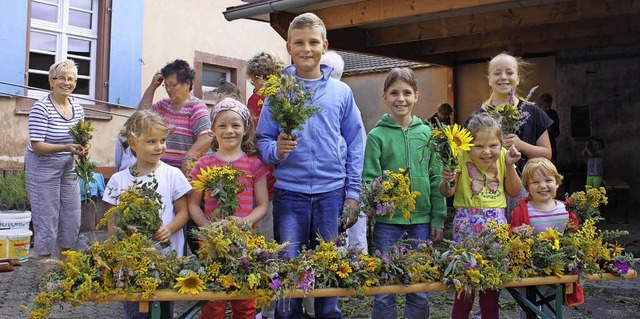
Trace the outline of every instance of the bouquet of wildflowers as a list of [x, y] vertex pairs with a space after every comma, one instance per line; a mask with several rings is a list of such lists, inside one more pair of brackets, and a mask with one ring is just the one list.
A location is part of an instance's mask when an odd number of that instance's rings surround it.
[[[109, 209], [96, 227], [96, 229], [109, 223], [116, 232], [116, 238], [123, 239], [135, 233], [139, 233], [150, 239], [162, 225], [162, 221], [160, 213], [163, 209], [163, 205], [161, 196], [156, 190], [158, 186], [157, 180], [151, 174], [152, 180], [148, 182], [137, 180], [134, 184], [123, 190], [116, 197], [118, 204]], [[166, 242], [161, 245], [165, 247], [170, 246], [170, 242]]]
[[224, 219], [193, 231], [200, 240], [199, 257], [187, 267], [180, 272], [179, 284], [175, 287], [187, 292], [202, 291], [202, 282], [209, 291], [225, 291], [234, 295], [253, 293], [257, 306], [268, 304], [276, 293], [282, 293], [280, 288], [282, 281], [279, 277], [285, 261], [278, 258], [279, 254], [288, 244], [278, 244], [272, 240], [267, 242], [263, 235], [259, 235], [247, 224], [240, 225], [233, 219]]
[[363, 211], [370, 217], [389, 215], [390, 220], [397, 210], [401, 211], [405, 220], [410, 219], [410, 212], [415, 209], [415, 200], [421, 193], [417, 191], [411, 191], [410, 184], [410, 179], [408, 175], [409, 167], [405, 169], [400, 168], [398, 173], [387, 170], [383, 171], [383, 175], [373, 179], [371, 182], [363, 186], [359, 197], [361, 207], [357, 208], [357, 211]]
[[244, 189], [241, 179], [245, 172], [234, 168], [231, 164], [224, 166], [217, 166], [212, 168], [208, 167], [205, 169], [201, 168], [201, 173], [196, 179], [192, 180], [193, 189], [196, 191], [202, 191], [210, 197], [216, 200], [219, 206], [214, 212], [212, 216], [219, 216], [226, 217], [235, 215], [235, 211], [239, 204], [239, 200], [238, 196]]
[[520, 128], [525, 124], [530, 115], [529, 113], [520, 109], [517, 105], [513, 105], [512, 102], [514, 98], [514, 93], [513, 90], [510, 94], [509, 102], [504, 105], [498, 106], [491, 108], [487, 108], [486, 110], [497, 122], [501, 124], [502, 128], [503, 135], [516, 134]]
[[[451, 243], [450, 248], [436, 257], [436, 263], [440, 268], [444, 269], [442, 282], [455, 289], [459, 297], [463, 291], [469, 293], [472, 289], [497, 289], [506, 282], [516, 278], [509, 254], [511, 250], [501, 244], [509, 241], [508, 225], [500, 226], [495, 223], [489, 223], [482, 233], [477, 236], [471, 236], [464, 238], [459, 244]], [[525, 260], [516, 260], [515, 264], [523, 264]]]
[[40, 286], [40, 292], [33, 302], [29, 307], [31, 311], [29, 318], [34, 319], [46, 318], [52, 312], [56, 303], [63, 302], [68, 302], [75, 306], [80, 305], [90, 300], [106, 303], [114, 295], [129, 295], [140, 292], [142, 298], [149, 298], [158, 289], [171, 287], [180, 264], [174, 252], [166, 255], [154, 249], [152, 241], [139, 232], [121, 239], [111, 237], [104, 241], [94, 243], [86, 253], [70, 250], [61, 253], [66, 257], [64, 262], [58, 262], [61, 266], [44, 274]]
[[[89, 156], [85, 154], [77, 156], [74, 161], [75, 163], [74, 171], [76, 175], [76, 178], [80, 178], [84, 184], [84, 189], [86, 194], [85, 198], [90, 199], [90, 193], [89, 184], [95, 181], [93, 174], [96, 165], [89, 160]], [[95, 130], [90, 121], [79, 120], [75, 125], [70, 128], [70, 133], [75, 144], [80, 144], [84, 149], [90, 147], [90, 141], [92, 138], [91, 132]]]
[[473, 139], [470, 132], [465, 128], [456, 124], [452, 126], [443, 126], [437, 125], [431, 127], [432, 131], [430, 137], [420, 138], [425, 143], [419, 147], [423, 152], [423, 156], [420, 161], [424, 160], [424, 152], [425, 148], [430, 148], [441, 161], [444, 169], [451, 172], [458, 166], [458, 156], [461, 151], [468, 151], [473, 145], [471, 142]]
[[293, 130], [303, 130], [302, 126], [308, 118], [320, 112], [321, 108], [312, 104], [312, 100], [314, 94], [312, 90], [304, 90], [302, 84], [296, 81], [295, 75], [286, 75], [278, 76], [273, 74], [268, 76], [267, 80], [257, 94], [264, 96], [269, 102], [269, 107], [271, 114], [271, 120], [279, 124], [285, 133], [293, 139]]
[[581, 191], [575, 192], [570, 195], [566, 194], [565, 205], [568, 211], [575, 213], [581, 223], [588, 219], [592, 218], [597, 220], [601, 220], [600, 211], [599, 209], [600, 205], [608, 205], [608, 199], [606, 195], [606, 190], [603, 186], [599, 188], [587, 188], [586, 191]]

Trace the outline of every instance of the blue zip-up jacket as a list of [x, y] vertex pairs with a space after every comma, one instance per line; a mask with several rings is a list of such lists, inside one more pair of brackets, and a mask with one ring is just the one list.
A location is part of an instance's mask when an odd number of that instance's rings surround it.
[[[308, 119], [300, 131], [294, 130], [293, 134], [298, 134], [297, 147], [284, 159], [278, 159], [276, 143], [279, 134], [283, 131], [281, 127], [270, 119], [269, 99], [266, 100], [259, 119], [256, 135], [259, 152], [266, 163], [274, 165], [276, 181], [275, 187], [291, 191], [307, 194], [322, 193], [345, 187], [346, 191], [346, 198], [358, 199], [361, 186], [361, 176], [363, 165], [364, 149], [363, 145], [364, 135], [364, 126], [351, 90], [345, 83], [329, 77], [333, 68], [321, 64], [322, 78], [318, 80], [296, 78], [304, 83], [304, 88], [314, 90], [314, 105], [322, 107], [322, 111]], [[285, 68], [284, 73], [295, 75], [295, 64]]]

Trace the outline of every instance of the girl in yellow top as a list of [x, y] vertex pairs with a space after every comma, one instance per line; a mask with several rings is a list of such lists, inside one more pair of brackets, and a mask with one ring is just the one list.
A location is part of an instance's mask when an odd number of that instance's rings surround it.
[[[469, 122], [468, 128], [473, 137], [473, 145], [469, 151], [462, 151], [458, 157], [459, 167], [453, 172], [443, 170], [443, 180], [440, 184], [440, 191], [444, 196], [449, 197], [455, 194], [453, 205], [456, 209], [453, 230], [453, 239], [457, 242], [468, 236], [475, 236], [485, 230], [486, 224], [491, 221], [506, 223], [505, 212], [506, 204], [506, 195], [515, 197], [523, 186], [514, 165], [522, 157], [513, 144], [508, 151], [502, 147], [500, 124], [488, 114], [480, 113], [472, 117]], [[495, 290], [480, 291], [480, 307], [483, 319], [499, 318], [499, 311], [498, 307], [499, 291]], [[452, 313], [452, 318], [468, 318], [473, 304], [474, 292], [467, 294], [463, 293], [459, 298], [455, 297]]]

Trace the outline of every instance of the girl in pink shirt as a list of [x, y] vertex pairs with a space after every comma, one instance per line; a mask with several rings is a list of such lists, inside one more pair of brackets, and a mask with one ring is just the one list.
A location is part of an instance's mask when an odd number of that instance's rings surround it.
[[[258, 157], [253, 157], [256, 152], [253, 125], [248, 108], [240, 102], [232, 98], [225, 98], [212, 109], [211, 117], [213, 122], [212, 127], [214, 138], [211, 145], [213, 154], [204, 156], [199, 159], [189, 176], [194, 179], [201, 173], [201, 168], [231, 165], [234, 169], [244, 171], [241, 179], [244, 189], [238, 196], [240, 200], [234, 217], [241, 223], [248, 223], [255, 224], [265, 216], [268, 206], [268, 195], [266, 178], [268, 174], [268, 169]], [[209, 191], [204, 192], [195, 190], [190, 193], [188, 200], [189, 215], [200, 226], [209, 225], [212, 221], [225, 217], [213, 215], [214, 210], [219, 206], [217, 201], [209, 196]], [[255, 308], [253, 300], [231, 300], [233, 318], [255, 318]], [[226, 301], [208, 302], [202, 309], [201, 318], [225, 318]], [[204, 212], [201, 208], [200, 204], [204, 197]]]

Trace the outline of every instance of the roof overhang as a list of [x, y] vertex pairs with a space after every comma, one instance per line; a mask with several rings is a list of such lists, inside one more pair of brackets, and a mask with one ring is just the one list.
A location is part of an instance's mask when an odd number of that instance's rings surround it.
[[640, 0], [478, 0], [474, 1], [410, 0], [315, 1], [311, 0], [263, 0], [243, 5], [229, 8], [224, 13], [228, 20], [244, 18], [268, 22], [284, 39], [289, 23], [297, 14], [309, 11], [316, 13], [325, 23], [331, 48], [342, 50], [438, 64], [450, 65], [486, 59], [502, 51], [524, 56], [548, 55], [567, 50], [634, 44], [640, 43]]

